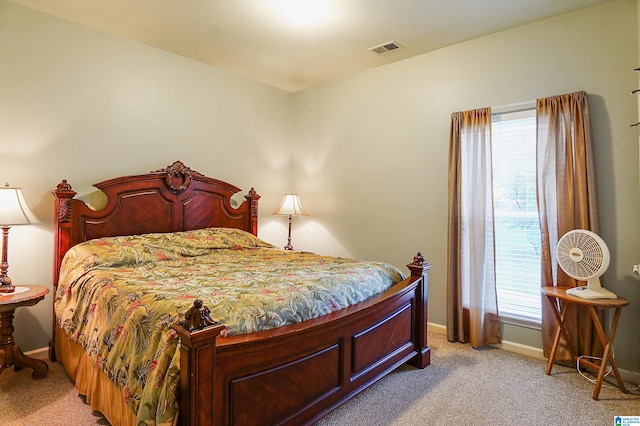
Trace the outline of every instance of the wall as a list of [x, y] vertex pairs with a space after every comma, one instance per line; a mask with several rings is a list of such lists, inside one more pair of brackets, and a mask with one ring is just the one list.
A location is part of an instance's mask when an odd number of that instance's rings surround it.
[[[640, 372], [640, 359], [635, 347], [640, 319], [640, 285], [630, 266], [640, 261], [638, 212], [640, 207], [637, 133], [629, 125], [637, 120], [637, 103], [628, 93], [637, 86], [638, 49], [636, 0], [615, 0], [577, 12], [463, 43], [346, 78], [337, 82], [295, 94], [279, 91], [155, 49], [103, 34], [0, 0], [0, 179], [22, 187], [28, 202], [42, 223], [36, 226], [11, 228], [10, 275], [16, 283], [50, 284], [52, 263], [52, 189], [64, 177], [81, 195], [91, 191], [90, 184], [118, 175], [140, 173], [160, 168], [178, 159], [199, 172], [234, 183], [247, 191], [253, 185], [261, 195], [261, 238], [281, 246], [287, 233], [284, 219], [270, 216], [285, 192], [298, 191], [310, 217], [294, 218], [294, 247], [317, 252], [388, 261], [402, 268], [419, 249], [433, 265], [430, 277], [430, 321], [445, 324], [448, 130], [450, 112], [485, 106], [497, 106], [580, 90], [590, 92], [602, 214], [602, 235], [612, 251], [612, 263], [605, 277], [606, 286], [632, 302], [624, 311], [616, 340], [616, 355], [620, 368]], [[51, 294], [36, 307], [19, 309], [16, 316], [16, 341], [25, 350], [47, 346], [51, 323]], [[539, 333], [507, 326], [505, 339], [539, 347]]]
[[[53, 198], [51, 192], [62, 179], [67, 179], [80, 195], [92, 192], [91, 184], [116, 176], [143, 173], [161, 168], [179, 159], [198, 172], [230, 182], [247, 191], [253, 185], [261, 196], [261, 237], [284, 245], [287, 225], [282, 218], [270, 216], [285, 192], [290, 191], [291, 171], [292, 101], [291, 94], [221, 72], [195, 62], [139, 44], [106, 35], [0, 0], [0, 181], [22, 187], [28, 204], [41, 221], [38, 226], [15, 227], [10, 230], [9, 274], [16, 285], [31, 283], [51, 286]], [[43, 302], [31, 308], [19, 308], [16, 312], [15, 341], [26, 351], [47, 346], [50, 337], [52, 297], [50, 293]]]
[[[640, 356], [637, 350], [637, 331], [640, 320], [640, 284], [631, 267], [640, 260], [638, 147], [636, 130], [629, 126], [637, 120], [637, 101], [630, 93], [638, 82], [633, 70], [638, 65], [636, 0], [616, 0], [568, 14], [470, 41], [361, 73], [331, 84], [295, 94], [294, 183], [312, 217], [299, 220], [296, 235], [299, 247], [341, 255], [384, 260], [403, 267], [419, 249], [432, 264], [429, 293], [430, 321], [445, 325], [447, 201], [449, 119], [451, 112], [487, 106], [496, 107], [579, 90], [588, 91], [595, 145], [603, 236], [612, 253], [612, 263], [604, 279], [607, 287], [632, 303], [623, 312], [616, 339], [616, 357], [620, 368], [640, 372]], [[506, 325], [504, 339], [540, 348], [540, 332]]]

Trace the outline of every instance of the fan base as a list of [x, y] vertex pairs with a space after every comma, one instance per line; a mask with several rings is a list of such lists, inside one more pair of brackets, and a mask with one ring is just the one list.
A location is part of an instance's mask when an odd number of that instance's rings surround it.
[[578, 297], [585, 299], [614, 299], [618, 296], [612, 292], [601, 287], [579, 286], [581, 287], [575, 287], [567, 290], [566, 293], [573, 296]]

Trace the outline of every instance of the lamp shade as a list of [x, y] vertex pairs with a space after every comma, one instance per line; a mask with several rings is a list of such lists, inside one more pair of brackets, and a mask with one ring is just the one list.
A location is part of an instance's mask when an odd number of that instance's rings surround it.
[[11, 187], [7, 184], [0, 188], [0, 226], [10, 226], [36, 223], [38, 222], [35, 216], [29, 208], [24, 198], [21, 188], [15, 187]]
[[273, 215], [307, 215], [307, 214], [302, 207], [298, 194], [285, 194], [285, 195], [280, 206], [274, 211]]

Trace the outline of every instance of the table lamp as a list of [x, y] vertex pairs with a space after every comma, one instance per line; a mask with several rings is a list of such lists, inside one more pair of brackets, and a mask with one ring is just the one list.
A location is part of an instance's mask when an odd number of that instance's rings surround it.
[[306, 216], [307, 214], [302, 207], [298, 194], [285, 194], [285, 195], [280, 206], [274, 211], [273, 215], [288, 215], [288, 242], [284, 249], [287, 250], [293, 250], [293, 247], [291, 243], [291, 230], [292, 216], [302, 215]]
[[8, 234], [11, 226], [18, 225], [31, 224], [37, 222], [35, 216], [31, 211], [25, 201], [21, 188], [11, 187], [7, 183], [4, 187], [0, 187], [0, 227], [2, 230], [2, 260], [0, 266], [0, 293], [10, 293], [14, 292], [15, 288], [7, 274], [8, 268]]

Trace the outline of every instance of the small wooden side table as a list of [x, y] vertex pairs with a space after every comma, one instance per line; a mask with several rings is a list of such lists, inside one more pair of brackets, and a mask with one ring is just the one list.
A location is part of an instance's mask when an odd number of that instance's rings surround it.
[[[542, 293], [546, 296], [558, 324], [553, 344], [545, 374], [550, 375], [561, 334], [565, 338], [569, 350], [574, 360], [578, 360], [578, 355], [574, 352], [573, 343], [565, 326], [564, 320], [570, 307], [574, 305], [586, 306], [590, 314], [599, 339], [603, 345], [604, 349], [602, 359], [599, 364], [595, 363], [584, 358], [580, 358], [580, 363], [597, 370], [598, 374], [592, 398], [597, 401], [602, 384], [607, 364], [610, 364], [619, 387], [623, 394], [627, 391], [611, 351], [612, 345], [622, 308], [630, 304], [627, 300], [619, 297], [614, 299], [587, 299], [573, 296], [566, 293], [569, 287], [553, 286], [543, 286]], [[597, 309], [606, 309], [612, 307], [615, 311], [608, 338], [605, 333], [597, 313]], [[556, 301], [562, 302], [560, 308]]]
[[[46, 377], [48, 373], [48, 366], [45, 361], [27, 357], [17, 345], [15, 345], [13, 334], [14, 330], [13, 323], [14, 313], [15, 309], [21, 306], [33, 306], [40, 302], [49, 293], [49, 289], [43, 286], [35, 285], [27, 286], [16, 286], [18, 292], [14, 293], [0, 293], [0, 374], [7, 368], [13, 365], [15, 370], [25, 367], [33, 368], [32, 379], [40, 379]], [[19, 292], [19, 288], [27, 288], [26, 291]]]

